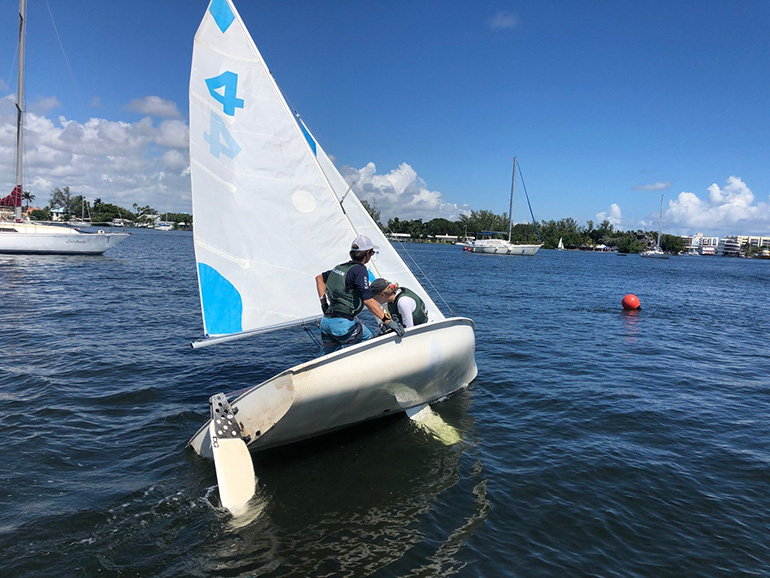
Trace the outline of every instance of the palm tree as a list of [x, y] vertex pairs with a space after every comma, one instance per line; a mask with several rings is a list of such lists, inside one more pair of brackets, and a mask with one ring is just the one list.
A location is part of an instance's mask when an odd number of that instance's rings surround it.
[[25, 202], [26, 200], [26, 205], [25, 210], [28, 210], [29, 208], [30, 203], [36, 198], [36, 196], [25, 190], [22, 194], [22, 198]]

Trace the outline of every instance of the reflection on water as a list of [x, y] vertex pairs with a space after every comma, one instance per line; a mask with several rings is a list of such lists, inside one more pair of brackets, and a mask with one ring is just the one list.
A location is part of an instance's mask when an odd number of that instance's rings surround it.
[[[394, 416], [303, 443], [252, 454], [259, 486], [246, 514], [235, 518], [219, 506], [213, 462], [184, 450], [193, 467], [175, 483], [172, 478], [117, 503], [107, 517], [90, 530], [81, 529], [80, 548], [97, 556], [98, 564], [81, 560], [92, 571], [101, 568], [116, 572], [131, 569], [142, 575], [285, 575], [289, 567], [292, 575], [362, 576], [382, 571], [387, 575], [451, 574], [466, 564], [456, 556], [470, 535], [488, 516], [487, 481], [480, 460], [473, 457], [473, 422], [466, 413], [472, 393], [464, 390], [438, 406], [442, 421], [462, 435], [463, 441], [449, 447], [404, 416]], [[185, 543], [185, 558], [171, 562], [166, 546]], [[443, 516], [441, 504], [452, 504], [453, 516]]]
[[[264, 552], [258, 559], [261, 573], [272, 567], [291, 567], [297, 575], [320, 575], [351, 576], [366, 575], [383, 568], [402, 568], [395, 575], [405, 575], [421, 566], [415, 561], [428, 559], [442, 567], [450, 568], [463, 565], [453, 557], [468, 530], [484, 519], [488, 511], [483, 470], [477, 462], [470, 467], [463, 458], [468, 445], [445, 446], [405, 417], [396, 417], [293, 447], [275, 449], [254, 456], [262, 495], [266, 501], [265, 513], [255, 523], [238, 531], [241, 543], [250, 553], [250, 560], [237, 568], [239, 572], [258, 571], [254, 551]], [[467, 440], [473, 437], [463, 407], [471, 397], [465, 391], [446, 402], [451, 406], [442, 418], [463, 430]], [[436, 500], [454, 503], [460, 509], [467, 510], [467, 517], [453, 517], [448, 520], [435, 520]], [[227, 567], [232, 570], [237, 557], [228, 557]]]
[[639, 317], [641, 311], [640, 309], [632, 310], [627, 310], [623, 309], [621, 312], [623, 323], [624, 332], [623, 335], [624, 340], [628, 345], [632, 345], [636, 344], [636, 339], [640, 330]]

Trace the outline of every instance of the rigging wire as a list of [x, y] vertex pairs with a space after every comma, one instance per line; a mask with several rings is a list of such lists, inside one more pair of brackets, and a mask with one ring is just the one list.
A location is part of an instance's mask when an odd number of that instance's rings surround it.
[[[454, 318], [456, 315], [441, 293], [435, 286], [428, 276], [419, 265], [415, 258], [411, 255], [406, 247], [406, 243], [397, 238], [395, 239], [403, 250], [409, 257], [413, 265], [418, 271], [423, 279], [429, 284], [431, 288], [441, 301]], [[388, 228], [389, 233], [392, 235], [394, 234], [392, 230]]]
[[[398, 240], [399, 245], [403, 247], [404, 252], [408, 255], [413, 265], [417, 270], [421, 276], [430, 286], [433, 291], [438, 297], [449, 312], [452, 317], [457, 316], [456, 315], [445, 299], [422, 269], [414, 258], [409, 252], [402, 241]], [[275, 84], [278, 88], [279, 92], [284, 99], [293, 115], [295, 116], [298, 122], [304, 124], [303, 118], [285, 94], [283, 92], [274, 77], [273, 78]], [[346, 212], [343, 203], [348, 194], [353, 192], [353, 188], [357, 183], [359, 181], [354, 181], [349, 186], [346, 192], [339, 200], [340, 207], [345, 214]], [[329, 179], [319, 162], [318, 166], [324, 176], [325, 180], [328, 182], [333, 193], [334, 190]], [[382, 231], [382, 227], [372, 218], [372, 220], [377, 227]], [[393, 235], [393, 231], [388, 228], [388, 231]], [[354, 233], [355, 231], [355, 227], [353, 227]]]
[[[78, 99], [82, 103], [84, 101], [67, 56], [48, 0], [46, 0], [46, 4], [51, 20], [54, 31], [73, 86]], [[106, 166], [102, 160], [102, 155], [97, 154], [95, 157], [101, 166], [105, 181], [111, 198], [115, 200], [116, 196], [112, 187], [112, 179], [108, 176], [109, 172], [106, 168]], [[95, 150], [98, 150], [98, 142], [92, 127], [87, 123], [82, 123], [83, 128], [87, 130], [92, 140]], [[88, 156], [81, 142], [78, 140], [82, 156]], [[122, 221], [124, 221], [120, 207], [115, 205], [118, 209], [118, 213]], [[123, 225], [124, 230], [126, 228], [125, 221]]]
[[526, 187], [521, 169], [521, 162], [518, 163], [518, 168], [523, 189], [524, 189], [525, 195], [528, 205], [533, 224], [534, 224], [538, 238], [542, 243], [542, 238], [534, 216], [530, 201]]

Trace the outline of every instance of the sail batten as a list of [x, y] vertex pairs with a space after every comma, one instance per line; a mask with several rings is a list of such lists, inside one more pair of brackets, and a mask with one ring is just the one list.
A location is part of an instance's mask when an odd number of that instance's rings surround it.
[[305, 123], [292, 112], [231, 1], [213, 0], [195, 36], [190, 84], [190, 143], [192, 191], [195, 228], [194, 240], [205, 335], [226, 335], [269, 331], [318, 318], [321, 314], [314, 279], [319, 272], [345, 260], [353, 238], [360, 233], [371, 237], [380, 250], [371, 268], [375, 276], [384, 276], [416, 291], [426, 302], [432, 320], [444, 317], [352, 192], [346, 197], [344, 209], [339, 200], [350, 188]]

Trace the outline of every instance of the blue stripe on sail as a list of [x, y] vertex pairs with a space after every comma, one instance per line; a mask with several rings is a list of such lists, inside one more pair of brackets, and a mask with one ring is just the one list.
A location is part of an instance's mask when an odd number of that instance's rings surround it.
[[370, 285], [376, 278], [374, 274], [371, 270], [368, 270], [368, 276]]
[[235, 17], [227, 1], [225, 0], [212, 0], [209, 9], [211, 14], [222, 33], [225, 33], [234, 20]]
[[317, 148], [316, 143], [305, 126], [301, 119], [297, 118], [297, 121], [305, 137], [313, 152], [313, 154], [317, 156]]
[[240, 294], [228, 280], [212, 267], [203, 263], [198, 263], [198, 270], [204, 319], [206, 324], [206, 332], [211, 335], [218, 335], [236, 333], [242, 331], [242, 314], [243, 306]]

